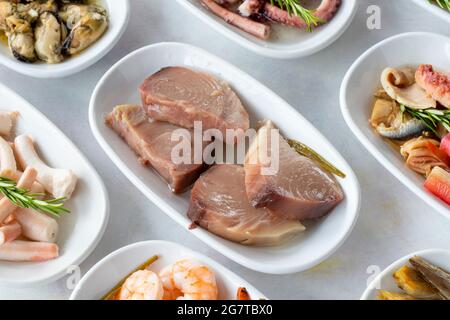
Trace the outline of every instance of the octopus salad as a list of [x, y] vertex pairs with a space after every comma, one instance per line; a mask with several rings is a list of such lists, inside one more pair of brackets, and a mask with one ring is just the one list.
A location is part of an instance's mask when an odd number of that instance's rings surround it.
[[341, 0], [322, 0], [318, 1], [300, 0], [199, 0], [210, 11], [227, 22], [254, 36], [264, 40], [270, 39], [271, 34], [272, 24], [279, 24], [296, 28], [303, 30], [311, 31], [317, 27], [326, 23], [334, 17], [341, 4]]
[[104, 34], [108, 27], [108, 16], [106, 11], [103, 7], [88, 0], [0, 0], [0, 35], [2, 33], [12, 54], [17, 60], [28, 63], [39, 61], [51, 64], [61, 63], [66, 59], [80, 53], [98, 40]]
[[375, 93], [375, 101], [370, 119], [370, 123], [380, 136], [393, 144], [404, 158], [408, 168], [425, 177], [425, 188], [448, 204], [450, 204], [450, 87], [450, 76], [444, 72], [436, 70], [432, 65], [424, 64], [417, 67], [387, 68], [382, 72], [381, 79], [382, 88]]

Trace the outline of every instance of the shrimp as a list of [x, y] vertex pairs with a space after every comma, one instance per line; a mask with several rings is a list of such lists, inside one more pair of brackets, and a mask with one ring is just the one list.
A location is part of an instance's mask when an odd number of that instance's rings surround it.
[[176, 299], [181, 300], [216, 300], [218, 297], [218, 290], [214, 273], [206, 266], [196, 261], [188, 259], [183, 259], [163, 269], [159, 275], [163, 283], [165, 300], [172, 300]]
[[164, 293], [163, 284], [161, 280], [156, 273], [149, 270], [139, 270], [134, 273], [129, 277], [125, 281], [116, 297], [116, 300], [162, 300]]

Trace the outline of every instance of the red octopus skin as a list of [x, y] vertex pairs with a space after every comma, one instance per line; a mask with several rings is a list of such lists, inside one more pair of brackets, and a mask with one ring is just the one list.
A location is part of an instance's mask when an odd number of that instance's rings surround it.
[[249, 16], [253, 14], [258, 14], [266, 3], [265, 0], [245, 0], [240, 6], [238, 10], [244, 16]]
[[[300, 28], [307, 28], [307, 24], [300, 18], [296, 16], [291, 15], [286, 11], [282, 9], [267, 2], [265, 5], [264, 10], [265, 15], [270, 19], [276, 22]], [[341, 0], [322, 0], [321, 4], [318, 7], [315, 12], [315, 16], [322, 20], [322, 23], [326, 23], [332, 19], [336, 13], [341, 3]]]
[[213, 13], [224, 20], [228, 23], [237, 27], [248, 33], [249, 33], [264, 40], [268, 39], [270, 35], [270, 28], [269, 26], [252, 20], [235, 13], [221, 6], [212, 0], [201, 0], [204, 5]]
[[447, 108], [450, 109], [450, 78], [444, 74], [433, 70], [433, 65], [420, 65], [416, 72], [415, 77], [417, 84], [427, 92], [427, 94]]

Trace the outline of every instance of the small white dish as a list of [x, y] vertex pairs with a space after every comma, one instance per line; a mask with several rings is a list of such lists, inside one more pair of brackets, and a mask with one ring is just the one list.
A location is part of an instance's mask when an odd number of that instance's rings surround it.
[[20, 263], [0, 261], [0, 285], [20, 287], [51, 282], [63, 277], [71, 266], [80, 264], [94, 249], [103, 235], [109, 216], [109, 202], [105, 186], [94, 168], [70, 140], [52, 123], [41, 113], [26, 101], [11, 90], [0, 84], [0, 110], [13, 111], [18, 111], [20, 115], [17, 120], [17, 125], [15, 129], [16, 134], [28, 133], [36, 142], [40, 153], [50, 166], [72, 169], [79, 179], [74, 193], [71, 199], [65, 204], [72, 212], [63, 216], [58, 220], [59, 228], [59, 233], [57, 241], [60, 251], [60, 255], [57, 259], [41, 262]]
[[448, 23], [450, 23], [450, 12], [440, 7], [435, 3], [431, 3], [427, 0], [411, 0], [419, 6], [433, 14], [438, 17], [442, 19]]
[[95, 63], [108, 53], [116, 44], [124, 32], [128, 24], [130, 12], [129, 4], [129, 0], [102, 0], [101, 2], [108, 12], [109, 21], [109, 25], [108, 29], [100, 39], [81, 53], [76, 56], [69, 58], [62, 62], [57, 64], [47, 64], [42, 62], [30, 63], [26, 63], [19, 61], [13, 57], [8, 46], [4, 42], [0, 43], [0, 63], [12, 70], [31, 77], [40, 78], [59, 78], [71, 75], [81, 71], [89, 67]]
[[91, 268], [79, 282], [71, 295], [70, 300], [99, 300], [105, 295], [130, 273], [143, 263], [155, 255], [159, 257], [154, 263], [149, 266], [149, 269], [155, 272], [159, 272], [165, 267], [187, 257], [196, 260], [211, 268], [215, 275], [219, 291], [219, 300], [236, 300], [238, 287], [245, 287], [253, 300], [267, 299], [264, 295], [247, 282], [220, 264], [209, 258], [201, 254], [175, 243], [164, 241], [146, 241], [132, 244], [122, 248], [108, 255]]
[[369, 285], [363, 294], [360, 300], [377, 300], [378, 290], [385, 290], [395, 292], [402, 292], [397, 286], [393, 277], [394, 272], [405, 265], [409, 265], [409, 259], [415, 256], [419, 256], [447, 271], [450, 271], [450, 250], [438, 249], [430, 249], [428, 250], [420, 251], [412, 253], [396, 261], [380, 273]]
[[343, 0], [341, 5], [336, 15], [331, 21], [312, 32], [312, 33], [290, 27], [273, 24], [276, 28], [274, 33], [269, 40], [263, 40], [253, 36], [227, 23], [222, 19], [216, 16], [206, 8], [202, 4], [200, 0], [177, 0], [180, 4], [188, 10], [194, 15], [223, 35], [242, 46], [258, 54], [272, 58], [285, 59], [291, 59], [311, 55], [323, 49], [331, 44], [343, 34], [352, 21], [357, 9], [357, 0]]
[[422, 177], [406, 167], [403, 157], [379, 136], [368, 122], [374, 101], [373, 94], [380, 86], [380, 78], [383, 68], [409, 65], [430, 64], [441, 70], [450, 70], [450, 38], [437, 34], [421, 32], [414, 32], [401, 34], [387, 39], [377, 44], [368, 50], [354, 62], [343, 79], [340, 94], [341, 111], [349, 127], [360, 141], [375, 158], [399, 180], [419, 197], [447, 218], [450, 219], [450, 207], [442, 201], [424, 189], [423, 185], [425, 181]]
[[167, 66], [183, 66], [204, 71], [228, 82], [242, 100], [250, 115], [251, 123], [255, 127], [258, 120], [271, 119], [286, 136], [302, 141], [316, 150], [348, 175], [346, 179], [339, 179], [346, 196], [345, 200], [327, 217], [309, 227], [303, 235], [281, 246], [273, 247], [248, 247], [222, 239], [199, 227], [191, 230], [193, 234], [215, 249], [229, 258], [251, 269], [265, 273], [280, 274], [299, 272], [313, 267], [331, 255], [345, 240], [351, 231], [357, 219], [360, 202], [360, 191], [357, 179], [349, 165], [327, 140], [305, 119], [294, 109], [269, 89], [234, 66], [196, 47], [179, 43], [161, 43], [148, 46], [131, 53], [115, 64], [103, 77], [96, 86], [90, 102], [89, 117], [91, 128], [100, 145], [125, 176], [146, 196], [183, 227], [188, 229], [191, 223], [186, 214], [189, 204], [189, 192], [182, 195], [174, 195], [168, 187], [154, 171], [139, 164], [134, 153], [115, 132], [105, 125], [103, 117], [119, 104], [128, 103], [141, 104], [138, 88], [145, 78]]

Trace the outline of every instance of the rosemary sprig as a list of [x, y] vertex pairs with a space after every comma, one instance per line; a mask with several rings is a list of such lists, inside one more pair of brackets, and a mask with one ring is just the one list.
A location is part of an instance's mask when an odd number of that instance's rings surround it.
[[43, 212], [58, 217], [63, 214], [70, 213], [70, 210], [64, 208], [64, 204], [65, 198], [52, 199], [48, 200], [40, 200], [36, 198], [44, 195], [42, 194], [34, 194], [27, 190], [17, 187], [16, 182], [7, 178], [0, 177], [0, 192], [7, 198], [15, 205], [22, 208], [28, 208]]
[[324, 168], [325, 170], [342, 178], [345, 178], [346, 176], [342, 171], [337, 168], [311, 148], [300, 142], [292, 139], [288, 139], [289, 145], [298, 153], [314, 161]]
[[401, 103], [400, 108], [403, 113], [407, 113], [412, 116], [412, 117], [422, 121], [425, 126], [431, 131], [435, 134], [437, 134], [437, 126], [439, 123], [443, 125], [446, 130], [450, 132], [450, 110], [426, 109], [420, 110], [411, 108], [402, 104]]
[[[308, 32], [312, 32], [312, 26], [316, 27], [317, 26], [324, 21], [315, 15], [315, 10], [311, 10], [304, 7], [300, 4], [299, 0], [270, 0], [272, 6], [276, 2], [280, 8], [286, 10], [290, 15], [294, 15], [300, 18], [306, 23]], [[444, 0], [447, 1], [449, 0]]]
[[449, 11], [450, 11], [450, 0], [427, 0], [431, 3], [435, 3], [441, 7], [441, 8], [446, 9]]

